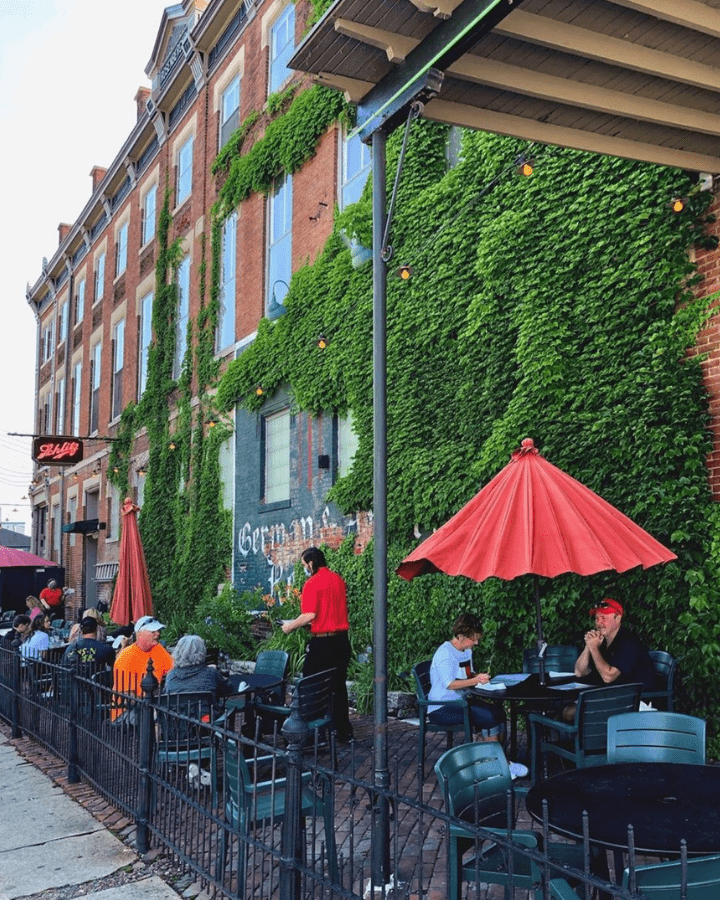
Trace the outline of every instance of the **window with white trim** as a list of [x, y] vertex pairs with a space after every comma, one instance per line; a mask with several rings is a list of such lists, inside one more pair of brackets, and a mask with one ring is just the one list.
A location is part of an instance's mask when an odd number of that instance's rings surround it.
[[102, 344], [99, 340], [93, 347], [91, 351], [91, 398], [90, 421], [90, 433], [96, 433], [99, 428], [99, 411], [100, 395], [101, 373]]
[[51, 516], [51, 524], [53, 551], [56, 559], [59, 559], [61, 546], [61, 535], [62, 535], [60, 518], [59, 503], [55, 503], [52, 505]]
[[340, 206], [343, 209], [359, 200], [371, 169], [371, 154], [370, 147], [361, 141], [358, 134], [348, 140], [346, 129], [342, 138]]
[[146, 387], [147, 379], [149, 354], [152, 338], [152, 318], [153, 292], [151, 291], [142, 298], [140, 306], [140, 319], [138, 331], [140, 336], [139, 361], [138, 372], [138, 400], [142, 397]]
[[120, 227], [117, 233], [116, 252], [116, 277], [124, 273], [127, 267], [128, 237], [129, 224], [126, 220]]
[[54, 343], [55, 321], [53, 317], [44, 327], [42, 337], [42, 359], [43, 363], [47, 362], [54, 356]]
[[269, 77], [268, 94], [276, 93], [294, 72], [287, 67], [295, 47], [295, 8], [293, 3], [289, 3], [270, 28], [269, 40], [270, 46]]
[[117, 419], [122, 413], [123, 389], [124, 352], [125, 332], [125, 319], [123, 318], [116, 322], [113, 328], [113, 370], [111, 419]]
[[58, 376], [56, 383], [56, 396], [55, 419], [55, 434], [59, 435], [63, 435], [64, 425], [65, 401], [65, 380], [64, 376]]
[[220, 444], [218, 461], [223, 507], [230, 510], [234, 509], [234, 489], [235, 469], [234, 436], [231, 436]]
[[62, 343], [67, 339], [68, 325], [68, 302], [67, 300], [60, 305], [59, 314], [59, 329], [58, 344]]
[[82, 361], [78, 361], [73, 367], [72, 402], [71, 429], [71, 434], [77, 437], [80, 433], [81, 392], [82, 372]]
[[183, 144], [178, 152], [177, 165], [177, 177], [176, 206], [178, 206], [190, 195], [192, 188], [192, 176], [194, 136], [191, 135]]
[[144, 246], [155, 236], [156, 228], [157, 198], [157, 185], [153, 185], [148, 190], [144, 196], [142, 210], [142, 245]]
[[269, 214], [268, 219], [268, 262], [267, 311], [272, 315], [276, 303], [281, 305], [289, 289], [289, 284], [292, 272], [292, 175], [283, 175], [275, 179], [268, 199]]
[[95, 272], [95, 283], [94, 287], [95, 291], [94, 299], [94, 303], [98, 302], [102, 299], [104, 291], [105, 269], [105, 253], [103, 250], [97, 258]]
[[183, 361], [187, 347], [187, 332], [189, 313], [190, 276], [190, 259], [187, 255], [181, 262], [177, 271], [177, 290], [178, 296], [177, 300], [176, 333], [176, 348], [173, 375], [175, 379], [180, 377]]
[[218, 353], [233, 344], [235, 339], [236, 281], [237, 223], [237, 213], [233, 212], [224, 222], [222, 232], [220, 284], [218, 322], [216, 337], [216, 352]]
[[264, 499], [266, 504], [288, 500], [290, 496], [290, 413], [287, 409], [265, 417], [264, 422], [265, 451], [264, 460]]
[[240, 76], [236, 75], [230, 82], [225, 90], [222, 92], [220, 106], [220, 119], [219, 148], [222, 148], [228, 141], [230, 137], [239, 126], [240, 122], [239, 116], [240, 112]]
[[86, 282], [86, 281], [84, 277], [78, 281], [75, 302], [75, 313], [74, 324], [76, 325], [80, 323], [84, 316]]

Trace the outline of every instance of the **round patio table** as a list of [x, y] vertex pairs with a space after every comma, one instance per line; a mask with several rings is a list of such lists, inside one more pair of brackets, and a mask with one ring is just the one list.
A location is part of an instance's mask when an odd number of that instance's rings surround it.
[[527, 811], [535, 821], [542, 822], [543, 801], [547, 799], [549, 828], [553, 831], [581, 841], [583, 834], [582, 815], [587, 810], [589, 837], [593, 843], [617, 850], [628, 849], [628, 824], [633, 826], [635, 851], [649, 855], [679, 855], [682, 839], [686, 841], [688, 854], [720, 854], [720, 807], [715, 800], [720, 790], [720, 767], [665, 763], [625, 763], [570, 770], [538, 783], [529, 792], [526, 798]]
[[[509, 703], [510, 731], [509, 754], [512, 759], [516, 759], [517, 743], [517, 704], [526, 705], [534, 710], [544, 710], [556, 706], [561, 707], [576, 700], [580, 692], [595, 686], [583, 684], [573, 674], [552, 678], [548, 676], [546, 685], [541, 685], [538, 673], [530, 673], [520, 681], [508, 683], [502, 690], [489, 690], [480, 685], [470, 689], [469, 698], [476, 697], [487, 702], [505, 702]], [[512, 679], [519, 676], [506, 676]]]
[[[281, 677], [269, 674], [242, 673], [231, 675], [227, 678], [233, 690], [234, 694], [243, 695], [269, 690], [281, 684], [283, 679]], [[244, 681], [246, 687], [241, 691], [237, 690]]]

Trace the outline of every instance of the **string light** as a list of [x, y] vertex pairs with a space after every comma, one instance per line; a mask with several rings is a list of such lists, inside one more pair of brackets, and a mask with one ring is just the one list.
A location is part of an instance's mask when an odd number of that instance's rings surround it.
[[327, 347], [329, 342], [327, 338], [321, 333], [317, 339], [316, 344], [319, 349], [323, 350]]
[[523, 153], [516, 158], [516, 165], [518, 173], [524, 177], [528, 177], [532, 175], [534, 170], [534, 160], [531, 158], [527, 158]]
[[412, 267], [409, 265], [402, 265], [396, 270], [396, 274], [401, 280], [408, 281], [412, 277], [413, 271]]
[[176, 449], [176, 445], [172, 440], [169, 444], [169, 449], [170, 451], [174, 451]]
[[260, 397], [264, 394], [264, 390], [261, 384], [257, 384], [255, 391], [256, 396]]
[[686, 198], [676, 197], [671, 200], [669, 205], [672, 211], [677, 214], [683, 211], [688, 202]]

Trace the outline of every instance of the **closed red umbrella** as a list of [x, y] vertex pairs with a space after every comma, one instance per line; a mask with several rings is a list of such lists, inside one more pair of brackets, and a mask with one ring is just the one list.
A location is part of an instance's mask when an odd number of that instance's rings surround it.
[[[587, 575], [607, 570], [622, 572], [638, 566], [646, 567], [678, 558], [639, 526], [588, 488], [540, 456], [531, 439], [524, 439], [521, 448], [512, 454], [511, 461], [454, 516], [403, 560], [395, 572], [409, 581], [418, 575], [434, 572], [465, 576], [480, 582], [492, 576], [507, 580], [526, 574], [549, 577], [568, 572]], [[536, 598], [539, 644], [543, 640], [539, 595], [536, 579]]]
[[136, 621], [143, 616], [153, 614], [153, 605], [149, 580], [144, 553], [137, 523], [137, 513], [139, 509], [130, 498], [125, 498], [121, 510], [123, 518], [123, 525], [119, 553], [119, 566], [117, 579], [110, 612], [111, 619], [118, 624], [125, 625]]
[[16, 548], [0, 546], [0, 568], [23, 567], [57, 567], [56, 563], [42, 558], [26, 551]]

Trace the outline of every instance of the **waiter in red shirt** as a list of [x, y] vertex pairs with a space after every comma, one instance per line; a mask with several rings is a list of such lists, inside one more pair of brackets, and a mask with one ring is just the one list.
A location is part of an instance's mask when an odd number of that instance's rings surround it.
[[56, 580], [50, 579], [47, 586], [39, 593], [39, 598], [45, 609], [51, 614], [52, 618], [64, 618], [64, 590], [58, 587]]
[[310, 547], [304, 551], [301, 558], [308, 578], [303, 587], [301, 598], [301, 614], [295, 619], [282, 625], [282, 629], [286, 634], [300, 627], [310, 625], [311, 635], [303, 667], [303, 677], [333, 668], [335, 671], [333, 706], [333, 722], [338, 742], [348, 742], [354, 737], [349, 719], [348, 700], [346, 681], [351, 652], [348, 634], [349, 630], [346, 584], [340, 575], [328, 569], [323, 551], [315, 547]]

